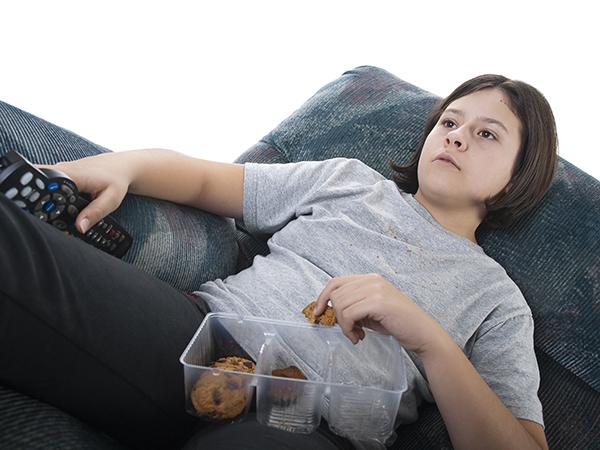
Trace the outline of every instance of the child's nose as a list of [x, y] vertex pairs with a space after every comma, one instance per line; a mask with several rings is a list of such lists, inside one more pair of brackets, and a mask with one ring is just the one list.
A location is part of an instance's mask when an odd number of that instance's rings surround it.
[[449, 146], [453, 145], [455, 146], [457, 150], [462, 151], [466, 150], [466, 144], [465, 144], [463, 139], [456, 135], [451, 135], [449, 134], [446, 138], [446, 145]]

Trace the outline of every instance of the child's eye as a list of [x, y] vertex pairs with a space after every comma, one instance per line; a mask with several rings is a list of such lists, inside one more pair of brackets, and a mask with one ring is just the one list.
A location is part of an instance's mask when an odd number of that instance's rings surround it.
[[496, 136], [494, 134], [487, 130], [482, 130], [480, 133], [480, 135], [486, 139], [496, 140]]
[[448, 119], [443, 119], [441, 122], [444, 127], [448, 128], [452, 128], [456, 125], [452, 120]]

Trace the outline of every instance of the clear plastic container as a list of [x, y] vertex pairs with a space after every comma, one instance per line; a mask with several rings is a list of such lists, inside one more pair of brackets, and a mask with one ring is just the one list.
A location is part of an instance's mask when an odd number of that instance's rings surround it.
[[[210, 313], [206, 317], [180, 358], [184, 368], [187, 412], [209, 420], [224, 421], [244, 420], [255, 393], [257, 420], [263, 424], [296, 433], [312, 433], [318, 426], [323, 415], [334, 433], [352, 439], [383, 443], [392, 435], [401, 397], [407, 385], [403, 351], [395, 338], [366, 330], [365, 338], [354, 346], [338, 326], [331, 327], [223, 313]], [[237, 356], [253, 360], [256, 364], [255, 373], [245, 373], [209, 367], [217, 358]], [[272, 370], [296, 365], [304, 374], [307, 380], [272, 376]], [[218, 411], [207, 414], [199, 413], [193, 402], [207, 402]], [[192, 393], [197, 383], [202, 387], [202, 397], [197, 394], [192, 402]], [[220, 387], [211, 391], [213, 386]]]

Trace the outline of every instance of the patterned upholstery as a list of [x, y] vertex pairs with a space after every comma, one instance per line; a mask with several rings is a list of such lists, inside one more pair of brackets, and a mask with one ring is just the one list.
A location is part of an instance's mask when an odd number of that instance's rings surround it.
[[69, 449], [78, 450], [82, 449], [95, 450], [113, 450], [124, 449], [121, 445], [102, 433], [96, 431], [74, 418], [51, 406], [16, 392], [0, 385], [0, 448], [8, 450], [13, 449]]
[[[531, 307], [536, 324], [535, 341], [542, 376], [540, 394], [545, 413], [546, 431], [551, 448], [591, 448], [600, 441], [600, 367], [599, 363], [600, 257], [600, 183], [561, 158], [558, 177], [542, 203], [534, 212], [505, 231], [481, 230], [478, 237], [486, 253], [501, 263], [523, 292]], [[341, 156], [358, 158], [391, 179], [388, 161], [405, 162], [416, 149], [427, 114], [439, 98], [378, 68], [358, 67], [325, 86], [259, 142], [236, 160], [269, 163], [324, 159]], [[247, 233], [239, 222], [234, 230], [229, 222], [204, 213], [150, 199], [130, 196], [116, 215], [139, 239], [128, 257], [130, 262], [184, 290], [190, 290], [206, 279], [221, 277], [249, 265], [255, 255], [267, 253], [266, 236], [254, 236]], [[6, 442], [38, 442], [54, 448], [84, 448], [91, 441], [90, 448], [101, 448], [85, 427], [71, 418], [56, 422], [55, 415], [62, 412], [35, 403], [26, 411], [14, 405], [23, 404], [17, 393], [0, 386], [0, 448], [23, 448]], [[107, 150], [8, 105], [0, 103], [0, 152], [8, 147], [23, 151], [36, 163], [72, 159]], [[452, 447], [436, 406], [428, 405], [422, 408], [420, 421], [400, 427], [393, 448], [423, 449], [446, 449]], [[80, 436], [80, 446], [56, 446], [51, 432], [45, 427], [29, 426], [27, 420], [14, 420], [35, 410], [46, 416], [69, 436]]]

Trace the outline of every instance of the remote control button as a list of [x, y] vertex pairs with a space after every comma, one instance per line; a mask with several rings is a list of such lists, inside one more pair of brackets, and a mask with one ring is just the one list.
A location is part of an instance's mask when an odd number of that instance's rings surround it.
[[64, 230], [63, 231], [67, 229], [67, 225], [64, 221], [60, 220], [55, 220], [53, 223], [54, 226], [60, 230]]
[[21, 190], [20, 195], [23, 197], [27, 197], [32, 192], [32, 188], [30, 186], [26, 186]]
[[36, 212], [40, 210], [41, 210], [44, 205], [50, 198], [50, 196], [49, 195], [45, 195], [45, 196], [41, 198], [37, 205], [35, 207], [34, 211]]
[[31, 172], [27, 172], [23, 174], [20, 179], [20, 183], [24, 186], [28, 184], [33, 178], [33, 174]]
[[18, 189], [14, 188], [11, 188], [7, 191], [5, 193], [6, 197], [10, 198], [8, 199], [13, 199], [18, 193]]
[[69, 203], [75, 203], [77, 199], [78, 198], [74, 195], [70, 195], [68, 199]]
[[43, 181], [41, 179], [37, 178], [36, 177], [35, 182], [36, 186], [41, 190], [43, 190], [45, 189], [45, 185]]
[[47, 187], [48, 191], [54, 191], [54, 190], [58, 189], [59, 185], [58, 182], [50, 182]]
[[35, 202], [39, 199], [40, 195], [41, 194], [37, 191], [33, 191], [33, 192], [29, 197], [29, 201], [34, 202]]
[[110, 252], [113, 252], [117, 247], [117, 245], [113, 243], [110, 247]]
[[77, 216], [79, 212], [78, 208], [73, 205], [69, 205], [67, 208], [67, 210], [68, 214], [74, 217], [76, 217]]
[[21, 208], [27, 208], [27, 206], [24, 202], [20, 200], [16, 200], [15, 203], [15, 204]]
[[48, 220], [48, 216], [44, 213], [40, 211], [35, 213], [35, 216], [41, 220], [46, 222]]
[[66, 184], [62, 184], [60, 188], [67, 196], [70, 196], [74, 194], [73, 190], [69, 188]]
[[49, 218], [51, 221], [57, 218], [61, 213], [61, 211], [57, 209], [54, 210], [49, 213]]
[[48, 201], [43, 204], [42, 209], [47, 213], [48, 213], [54, 210], [56, 206], [55, 205], [52, 201]]
[[52, 198], [55, 202], [59, 204], [63, 204], [66, 203], [66, 199], [62, 194], [58, 193], [54, 193], [52, 196]]
[[120, 235], [120, 236], [118, 240], [119, 243], [123, 242], [123, 240], [124, 240], [126, 236], [124, 234]]

